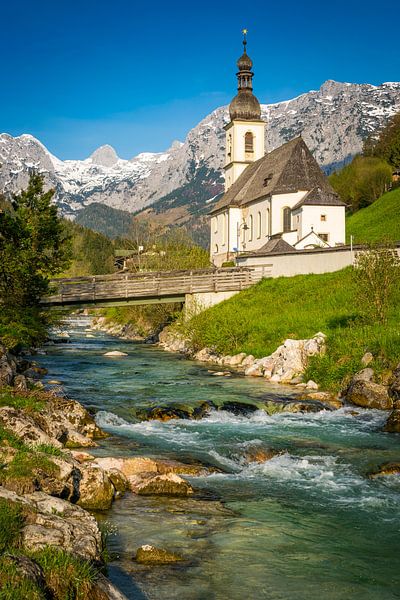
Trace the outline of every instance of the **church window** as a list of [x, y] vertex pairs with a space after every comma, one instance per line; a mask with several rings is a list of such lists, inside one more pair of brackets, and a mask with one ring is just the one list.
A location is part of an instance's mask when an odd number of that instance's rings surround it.
[[326, 214], [321, 214], [320, 220], [325, 222], [327, 219], [327, 218]]
[[329, 239], [329, 235], [324, 233], [321, 233], [317, 235], [325, 242], [328, 242]]
[[217, 234], [218, 232], [218, 218], [216, 217], [214, 217], [214, 233]]
[[261, 237], [262, 221], [261, 212], [258, 212], [257, 217], [257, 238], [259, 238]]
[[268, 207], [266, 210], [266, 236], [269, 236], [270, 228], [270, 211]]
[[249, 241], [252, 241], [253, 239], [253, 217], [254, 216], [250, 215], [249, 220]]
[[223, 213], [222, 218], [222, 245], [225, 245], [226, 237], [226, 215], [227, 214]]
[[215, 244], [214, 247], [214, 254], [218, 254], [218, 251], [219, 249], [217, 244]]
[[233, 135], [229, 134], [228, 139], [227, 149], [227, 153], [228, 157], [231, 157], [232, 151], [232, 136]]
[[289, 207], [284, 207], [283, 210], [283, 232], [287, 232], [291, 231], [291, 211]]
[[255, 151], [254, 150], [254, 138], [253, 133], [249, 132], [248, 131], [245, 135], [245, 151], [246, 153]]

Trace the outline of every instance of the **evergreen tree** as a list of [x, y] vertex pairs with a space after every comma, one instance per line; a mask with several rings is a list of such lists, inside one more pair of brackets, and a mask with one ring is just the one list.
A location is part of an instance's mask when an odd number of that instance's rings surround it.
[[377, 140], [372, 137], [367, 139], [364, 145], [364, 155], [367, 156], [377, 157], [385, 160], [394, 169], [400, 169], [400, 113], [398, 113], [392, 117], [387, 124], [381, 131]]
[[[2, 307], [0, 318], [0, 337], [6, 337], [10, 346], [12, 340], [16, 343], [32, 343], [44, 335], [46, 318], [40, 311], [40, 298], [49, 291], [50, 278], [65, 269], [69, 261], [69, 241], [64, 231], [62, 220], [58, 217], [56, 205], [52, 204], [53, 190], [44, 191], [44, 181], [42, 175], [32, 174], [27, 189], [13, 197], [10, 208], [6, 208], [0, 212], [0, 300]], [[21, 332], [13, 334], [8, 340], [7, 335], [9, 331]]]

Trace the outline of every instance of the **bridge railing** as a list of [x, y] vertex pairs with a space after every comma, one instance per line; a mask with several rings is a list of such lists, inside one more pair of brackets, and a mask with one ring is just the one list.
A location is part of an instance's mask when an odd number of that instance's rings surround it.
[[259, 270], [245, 267], [235, 268], [211, 269], [195, 270], [135, 273], [126, 273], [52, 280], [53, 294], [43, 299], [43, 304], [47, 305], [90, 304], [102, 301], [111, 301], [146, 298], [179, 297], [191, 293], [232, 291], [233, 290], [240, 291], [255, 283], [263, 276]]

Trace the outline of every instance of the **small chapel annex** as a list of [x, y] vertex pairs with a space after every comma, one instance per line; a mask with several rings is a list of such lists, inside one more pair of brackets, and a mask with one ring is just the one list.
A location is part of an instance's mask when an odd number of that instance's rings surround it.
[[333, 247], [345, 244], [345, 206], [331, 186], [326, 175], [321, 170], [302, 137], [295, 138], [265, 155], [265, 123], [261, 118], [260, 103], [253, 93], [253, 63], [246, 51], [246, 35], [243, 36], [244, 53], [237, 62], [238, 93], [229, 105], [230, 121], [226, 126], [225, 192], [211, 212], [211, 228], [210, 251], [212, 262], [218, 267], [244, 252], [263, 254], [301, 250], [318, 247]]

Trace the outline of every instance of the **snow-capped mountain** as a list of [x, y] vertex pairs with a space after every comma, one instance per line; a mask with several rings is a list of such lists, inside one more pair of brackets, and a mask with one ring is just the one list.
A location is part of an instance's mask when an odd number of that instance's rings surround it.
[[[101, 147], [85, 160], [60, 160], [54, 156], [37, 140], [28, 134], [13, 138], [7, 134], [0, 135], [0, 191], [13, 192], [25, 186], [31, 169], [45, 173], [48, 185], [56, 188], [56, 200], [65, 215], [72, 215], [84, 207], [95, 202], [133, 212], [138, 211], [188, 184], [201, 172], [203, 181], [207, 175], [216, 182], [222, 172], [225, 144], [223, 126], [228, 120], [227, 107], [219, 107], [190, 131], [184, 143], [176, 142], [164, 153], [144, 152], [129, 160], [120, 159], [113, 148], [107, 145]], [[266, 132], [267, 149], [272, 150], [300, 133], [322, 167], [328, 170], [342, 163], [361, 150], [363, 139], [384, 125], [389, 117], [400, 111], [400, 82], [393, 82], [380, 85], [339, 83], [334, 81], [326, 81], [318, 91], [311, 91], [291, 100], [262, 106], [262, 115], [267, 123]], [[204, 203], [212, 199], [212, 195], [204, 199]], [[209, 180], [207, 194], [213, 181]]]

